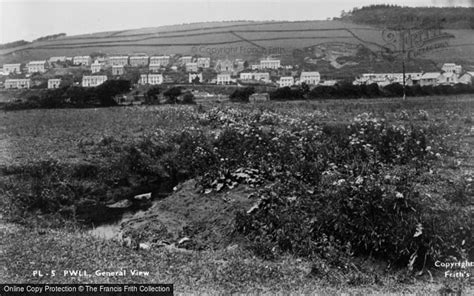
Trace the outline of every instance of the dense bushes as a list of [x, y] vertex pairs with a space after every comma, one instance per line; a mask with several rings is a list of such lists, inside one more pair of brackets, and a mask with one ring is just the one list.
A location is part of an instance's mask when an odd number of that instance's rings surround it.
[[293, 89], [289, 87], [282, 87], [284, 88], [279, 88], [273, 92], [270, 93], [270, 99], [273, 100], [296, 100], [303, 99], [303, 91], [299, 89]]
[[[191, 164], [203, 161], [200, 155], [207, 159], [201, 182], [204, 192], [221, 191], [240, 183], [253, 184], [268, 184], [259, 190], [259, 199], [254, 208], [237, 216], [236, 231], [247, 236], [254, 250], [267, 257], [275, 256], [282, 252], [289, 252], [302, 256], [320, 255], [334, 257], [344, 254], [368, 254], [400, 264], [408, 264], [410, 257], [417, 266], [423, 265], [425, 260], [445, 259], [451, 255], [465, 259], [465, 253], [473, 254], [472, 241], [472, 225], [464, 223], [472, 219], [472, 214], [453, 202], [442, 209], [422, 195], [417, 186], [428, 172], [437, 154], [444, 151], [441, 142], [442, 130], [418, 126], [390, 125], [367, 114], [356, 117], [352, 125], [326, 126], [321, 129], [306, 120], [287, 122], [291, 125], [277, 132], [271, 126], [266, 127], [268, 114], [253, 117], [232, 111], [207, 116], [208, 124], [214, 123], [225, 128], [216, 140], [195, 141], [193, 158], [187, 160]], [[273, 114], [271, 124], [276, 124], [280, 128], [286, 124], [286, 119]], [[447, 223], [439, 223], [440, 219], [448, 219]], [[460, 211], [456, 217], [451, 217], [456, 210]], [[206, 151], [203, 155], [196, 151]]]
[[31, 95], [24, 101], [15, 102], [7, 104], [3, 107], [7, 110], [32, 109], [35, 108], [78, 108], [101, 107], [115, 106], [117, 104], [114, 98], [117, 95], [128, 92], [131, 86], [129, 80], [107, 80], [107, 81], [95, 88], [87, 88], [75, 86], [67, 86], [57, 89], [43, 90], [36, 95]]
[[[305, 94], [302, 89], [294, 89], [287, 87], [278, 89], [270, 93], [271, 100], [292, 100], [305, 98], [310, 100], [319, 99], [350, 99], [367, 98], [390, 97], [403, 97], [403, 86], [398, 83], [390, 84], [384, 87], [380, 87], [375, 83], [368, 85], [354, 85], [350, 83], [343, 83], [333, 86], [318, 86], [312, 89], [309, 93]], [[453, 86], [446, 85], [432, 86], [418, 86], [420, 85], [406, 86], [405, 89], [406, 95], [412, 97], [421, 96], [440, 95], [474, 93], [474, 87], [463, 84], [457, 84]]]
[[229, 97], [231, 101], [236, 102], [249, 102], [249, 98], [254, 92], [255, 94], [255, 89], [252, 87], [245, 87], [247, 88], [240, 89], [236, 89]]

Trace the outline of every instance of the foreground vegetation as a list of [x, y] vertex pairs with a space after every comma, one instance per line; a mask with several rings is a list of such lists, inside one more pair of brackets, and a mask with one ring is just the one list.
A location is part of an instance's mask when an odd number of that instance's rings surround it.
[[[329, 294], [357, 287], [366, 293], [373, 289], [386, 292], [408, 288], [402, 283], [414, 283], [423, 278], [414, 275], [435, 273], [434, 262], [473, 260], [474, 254], [472, 239], [472, 158], [467, 149], [472, 148], [472, 100], [469, 96], [397, 101], [386, 100], [273, 103], [257, 105], [223, 104], [219, 106], [165, 106], [87, 110], [41, 110], [3, 113], [10, 155], [4, 155], [2, 184], [4, 217], [7, 221], [22, 224], [18, 231], [4, 232], [4, 250], [14, 259], [24, 255], [33, 262], [30, 267], [26, 259], [7, 266], [6, 279], [31, 280], [29, 271], [39, 267], [49, 269], [73, 268], [77, 269], [145, 267], [156, 273], [151, 279], [177, 283], [177, 289], [192, 291], [211, 289], [233, 291], [275, 291], [310, 292], [323, 285]], [[228, 218], [227, 224], [233, 225], [233, 233], [227, 233], [227, 245], [218, 247], [199, 233], [208, 229], [205, 225], [193, 225], [185, 232], [192, 242], [200, 239], [199, 244], [188, 244], [186, 252], [168, 248], [133, 251], [113, 241], [104, 242], [79, 233], [82, 223], [98, 220], [84, 214], [85, 210], [150, 191], [157, 197], [180, 183], [194, 178], [201, 199], [224, 198], [242, 186], [251, 187], [253, 206]], [[415, 291], [431, 294], [443, 282], [448, 290], [468, 285], [466, 279], [435, 279], [436, 285]], [[142, 241], [155, 241], [161, 239], [157, 233], [140, 233]], [[90, 279], [62, 278], [52, 280], [90, 282]], [[119, 278], [93, 278], [99, 282], [124, 280]], [[47, 248], [52, 251], [37, 259], [31, 259]], [[60, 252], [68, 241], [70, 255]], [[31, 235], [32, 240], [20, 241], [23, 235]], [[129, 278], [133, 281], [147, 281], [151, 278]], [[90, 259], [110, 258], [95, 264]], [[180, 276], [172, 270], [178, 266], [182, 268]]]

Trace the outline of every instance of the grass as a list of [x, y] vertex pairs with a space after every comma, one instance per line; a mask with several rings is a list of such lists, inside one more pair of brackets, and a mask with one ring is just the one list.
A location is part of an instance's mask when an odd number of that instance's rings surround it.
[[[350, 44], [362, 45], [378, 53], [386, 43], [382, 38], [382, 31], [374, 28], [338, 21], [300, 21], [298, 22], [237, 22], [233, 23], [219, 22], [210, 24], [202, 23], [185, 25], [99, 33], [67, 37], [49, 41], [37, 42], [16, 48], [0, 50], [0, 63], [21, 62], [32, 60], [46, 59], [51, 56], [66, 56], [85, 55], [95, 52], [103, 52], [109, 54], [141, 52], [151, 54], [167, 54], [200, 55], [209, 56], [205, 49], [224, 49], [233, 48], [232, 57], [254, 61], [260, 57], [255, 55], [256, 44], [267, 49], [283, 49], [278, 52], [281, 56], [285, 63], [293, 63], [297, 61], [293, 51], [300, 50], [317, 45], [327, 46], [339, 42], [346, 42]], [[436, 63], [447, 62], [444, 57], [450, 57], [455, 56], [465, 61], [469, 61], [472, 46], [465, 44], [464, 40], [470, 39], [473, 33], [466, 30], [451, 30], [456, 39], [451, 42], [452, 46], [443, 51], [443, 55], [438, 55], [425, 57]], [[379, 57], [376, 62], [369, 65], [361, 65], [361, 71], [373, 71], [381, 61]], [[214, 58], [228, 58], [228, 53], [211, 55]], [[320, 68], [324, 61], [320, 60], [317, 64]], [[200, 46], [204, 47], [204, 51], [196, 50]], [[19, 62], [18, 57], [20, 53], [23, 60]], [[420, 60], [420, 65], [428, 66]], [[267, 55], [276, 52], [269, 52], [263, 55]], [[338, 51], [332, 50], [333, 54]]]
[[[34, 212], [20, 219], [11, 216], [13, 212], [8, 200], [13, 197], [12, 183], [15, 175], [7, 174], [0, 177], [0, 250], [7, 260], [0, 270], [1, 282], [100, 283], [175, 283], [175, 291], [188, 293], [207, 292], [278, 293], [312, 294], [316, 291], [324, 295], [338, 295], [349, 292], [358, 295], [389, 293], [415, 293], [432, 295], [443, 287], [461, 285], [463, 281], [447, 280], [433, 269], [434, 281], [426, 272], [421, 276], [408, 275], [405, 269], [386, 272], [384, 263], [362, 257], [353, 259], [360, 271], [356, 273], [346, 273], [334, 267], [314, 269], [315, 262], [287, 254], [274, 260], [264, 260], [240, 246], [217, 250], [190, 251], [173, 248], [162, 248], [147, 250], [136, 250], [125, 247], [119, 242], [99, 240], [90, 236], [69, 220], [65, 226], [51, 228], [46, 226], [50, 217]], [[30, 110], [0, 113], [1, 128], [0, 133], [0, 164], [6, 172], [13, 167], [19, 168], [43, 160], [54, 160], [66, 165], [84, 162], [105, 166], [115, 158], [114, 153], [94, 149], [99, 146], [106, 150], [114, 145], [123, 146], [138, 143], [146, 137], [163, 135], [199, 127], [202, 123], [192, 114], [215, 107], [202, 101], [199, 106], [165, 106], [89, 109]], [[460, 148], [460, 153], [441, 159], [435, 169], [435, 176], [421, 185], [442, 195], [447, 192], [447, 182], [473, 173], [473, 158], [467, 153], [472, 147], [472, 113], [474, 102], [471, 96], [411, 98], [406, 101], [391, 99], [323, 101], [317, 102], [271, 102], [263, 104], [238, 104], [222, 103], [220, 107], [230, 107], [245, 111], [258, 109], [277, 113], [288, 118], [297, 118], [314, 114], [320, 123], [335, 124], [348, 123], [358, 114], [368, 112], [387, 119], [389, 123], [437, 124], [448, 127], [447, 142]], [[112, 271], [123, 268], [150, 271], [149, 277], [101, 277], [79, 278], [56, 276], [34, 277], [32, 270], [51, 270], [86, 269], [91, 273], [98, 269]], [[209, 133], [217, 131], [222, 127], [205, 125]], [[315, 259], [317, 264], [325, 264], [324, 260]], [[459, 196], [466, 193], [459, 189]], [[449, 188], [456, 192], [456, 187]]]

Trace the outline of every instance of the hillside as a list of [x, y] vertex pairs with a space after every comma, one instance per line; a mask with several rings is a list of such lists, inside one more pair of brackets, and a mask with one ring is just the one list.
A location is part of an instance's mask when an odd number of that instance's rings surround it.
[[[271, 55], [281, 58], [283, 64], [299, 64], [305, 69], [317, 69], [325, 75], [335, 78], [344, 78], [356, 73], [370, 71], [401, 72], [401, 47], [397, 38], [379, 27], [338, 20], [331, 21], [263, 22], [242, 21], [238, 22], [212, 22], [98, 33], [64, 37], [52, 40], [37, 41], [16, 47], [0, 50], [0, 64], [12, 62], [26, 62], [30, 60], [46, 59], [52, 56], [63, 56], [86, 55], [98, 52], [109, 54], [132, 54], [145, 53], [150, 55], [163, 54], [192, 55], [209, 56], [214, 59], [225, 58], [242, 58], [252, 63], [263, 57]], [[406, 48], [411, 58], [407, 63], [408, 71], [430, 71], [438, 69], [445, 62], [456, 62], [468, 68], [474, 66], [474, 31], [465, 29], [449, 29], [436, 33], [433, 38], [422, 40], [411, 47]], [[418, 35], [412, 32], [411, 39]]]

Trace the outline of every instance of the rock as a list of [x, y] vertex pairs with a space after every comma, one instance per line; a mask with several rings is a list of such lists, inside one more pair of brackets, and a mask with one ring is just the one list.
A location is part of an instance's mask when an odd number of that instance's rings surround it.
[[146, 243], [140, 243], [139, 245], [139, 249], [148, 250], [152, 247], [148, 244]]
[[227, 246], [227, 251], [236, 251], [238, 249], [238, 245], [236, 244], [231, 245]]
[[152, 193], [150, 192], [148, 193], [142, 194], [134, 196], [134, 199], [137, 200], [150, 200], [151, 198]]
[[106, 205], [106, 207], [111, 208], [127, 208], [131, 207], [133, 203], [129, 200], [128, 199], [124, 199], [124, 200], [119, 201], [115, 203], [108, 205]]
[[190, 238], [186, 237], [183, 238], [178, 241], [178, 245], [180, 245], [188, 241], [190, 241]]

